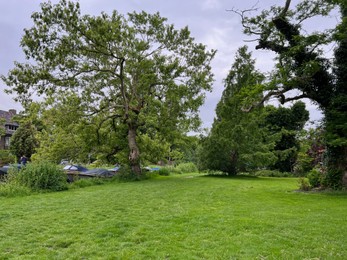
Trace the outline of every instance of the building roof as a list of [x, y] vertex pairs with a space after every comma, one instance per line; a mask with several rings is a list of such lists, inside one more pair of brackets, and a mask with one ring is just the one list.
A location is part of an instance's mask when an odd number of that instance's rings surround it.
[[6, 111], [0, 110], [0, 118], [4, 118], [6, 120], [5, 124], [9, 124], [18, 126], [18, 123], [12, 121], [12, 119], [16, 114], [16, 110], [12, 109], [8, 110], [10, 111]]

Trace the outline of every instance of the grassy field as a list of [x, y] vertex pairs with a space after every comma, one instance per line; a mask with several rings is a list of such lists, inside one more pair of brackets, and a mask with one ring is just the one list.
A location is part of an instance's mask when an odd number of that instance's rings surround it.
[[298, 180], [287, 178], [256, 178], [244, 177], [232, 178], [180, 175], [130, 183], [112, 183], [67, 191], [12, 198], [0, 198], [0, 259], [347, 259], [347, 193], [309, 193], [295, 192]]

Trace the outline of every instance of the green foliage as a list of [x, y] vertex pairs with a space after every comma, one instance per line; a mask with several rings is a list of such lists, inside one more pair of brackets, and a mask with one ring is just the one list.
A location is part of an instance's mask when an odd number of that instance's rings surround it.
[[6, 132], [5, 127], [4, 129], [4, 125], [6, 121], [4, 118], [0, 118], [0, 137], [4, 135]]
[[305, 124], [309, 118], [309, 112], [307, 111], [303, 102], [299, 101], [294, 104], [291, 108], [279, 107], [280, 108], [270, 107], [266, 107], [267, 113], [265, 119], [265, 123], [273, 134], [278, 134], [281, 136], [279, 140], [277, 140], [274, 148], [274, 152], [277, 156], [277, 160], [275, 164], [270, 168], [277, 169], [283, 172], [293, 172], [296, 162], [300, 145], [298, 138], [298, 134], [302, 131]]
[[29, 188], [35, 191], [61, 191], [67, 189], [67, 180], [66, 182], [67, 177], [60, 167], [52, 163], [45, 161], [40, 162], [36, 162], [27, 164], [24, 168], [20, 170], [15, 178], [17, 182], [21, 185]]
[[0, 182], [0, 197], [8, 197], [27, 196], [31, 194], [32, 194], [32, 192], [30, 188], [20, 185], [14, 182]]
[[143, 180], [147, 178], [147, 176], [143, 174], [141, 175], [138, 174], [133, 171], [132, 170], [129, 166], [122, 166], [117, 172], [115, 178], [121, 182], [130, 182]]
[[314, 188], [321, 187], [323, 178], [323, 176], [319, 168], [313, 168], [307, 175], [307, 176], [310, 186]]
[[105, 179], [97, 178], [90, 178], [86, 179], [86, 178], [84, 179], [80, 179], [76, 180], [69, 184], [68, 188], [70, 189], [74, 189], [83, 188], [91, 186], [104, 184], [106, 181]]
[[[171, 144], [178, 134], [197, 129], [200, 123], [197, 111], [204, 101], [205, 91], [210, 91], [213, 78], [210, 63], [215, 53], [202, 44], [196, 43], [190, 35], [188, 28], [178, 30], [157, 13], [151, 14], [134, 12], [124, 16], [115, 11], [110, 14], [103, 13], [98, 16], [82, 15], [79, 2], [62, 0], [55, 4], [45, 2], [41, 4], [41, 10], [32, 14], [33, 26], [26, 30], [20, 44], [30, 63], [16, 63], [15, 68], [6, 76], [1, 77], [9, 87], [8, 92], [15, 93], [24, 107], [28, 107], [32, 92], [43, 96], [46, 105], [56, 107], [60, 103], [68, 104], [67, 100], [71, 99], [69, 109], [58, 110], [58, 117], [68, 118], [68, 126], [50, 125], [45, 138], [49, 143], [50, 133], [54, 133], [53, 137], [59, 141], [55, 151], [67, 151], [66, 146], [61, 140], [69, 135], [69, 145], [82, 139], [86, 144], [81, 150], [84, 154], [95, 153], [98, 159], [103, 153], [108, 161], [117, 160], [120, 164], [124, 161], [131, 166], [132, 170], [140, 174], [141, 155], [139, 146], [141, 134], [152, 134]], [[77, 117], [70, 117], [70, 111], [77, 112]], [[41, 151], [42, 158], [50, 151]], [[99, 151], [92, 151], [96, 143]], [[106, 142], [110, 136], [111, 143]], [[127, 147], [122, 146], [125, 140]], [[85, 138], [90, 136], [90, 142]], [[76, 144], [75, 149], [80, 149]]]
[[[329, 183], [329, 187], [340, 187], [341, 180], [334, 176], [342, 176], [340, 172], [346, 172], [347, 158], [347, 113], [347, 90], [346, 86], [347, 74], [347, 35], [346, 26], [347, 8], [346, 1], [336, 0], [332, 1], [300, 1], [294, 8], [290, 5], [291, 1], [286, 1], [287, 7], [272, 6], [270, 10], [265, 10], [259, 15], [255, 17], [243, 17], [242, 21], [247, 35], [260, 35], [256, 49], [271, 50], [276, 54], [276, 70], [272, 73], [266, 88], [268, 91], [263, 101], [267, 100], [272, 97], [277, 97], [282, 104], [287, 102], [304, 98], [308, 98], [314, 102], [320, 107], [324, 114], [325, 139], [327, 152], [326, 165], [330, 174], [328, 179], [337, 183]], [[336, 6], [341, 8], [341, 22], [336, 28], [308, 33], [304, 26], [311, 23], [305, 22], [312, 18], [320, 16], [324, 17], [329, 16]], [[325, 55], [324, 50], [330, 43], [336, 46], [333, 60]], [[294, 89], [299, 94], [291, 96]]]
[[8, 150], [0, 150], [0, 167], [7, 164], [15, 163], [16, 161], [16, 156], [15, 156]]
[[34, 125], [29, 121], [25, 122], [22, 122], [11, 138], [11, 144], [10, 148], [12, 153], [16, 155], [17, 159], [24, 155], [29, 158], [30, 158], [39, 144], [37, 139], [36, 136], [37, 131]]
[[[322, 181], [322, 185], [325, 187], [330, 188], [336, 190], [342, 189], [343, 187], [343, 174], [344, 174], [341, 170], [335, 169], [337, 170], [331, 169], [327, 171]], [[344, 188], [346, 188], [345, 186]]]
[[308, 191], [312, 189], [310, 188], [312, 188], [308, 179], [303, 177], [302, 177], [298, 179], [299, 187], [299, 189], [303, 191]]
[[161, 167], [158, 172], [159, 175], [164, 176], [168, 176], [170, 175], [170, 171], [169, 167]]
[[[254, 169], [272, 164], [277, 159], [271, 151], [275, 143], [276, 136], [269, 133], [265, 127], [261, 127], [263, 124], [264, 113], [261, 107], [249, 112], [244, 112], [244, 108], [243, 101], [249, 97], [245, 94], [252, 92], [263, 81], [264, 76], [257, 71], [254, 66], [255, 62], [251, 57], [251, 53], [247, 52], [247, 47], [244, 46], [239, 49], [231, 69], [225, 81], [225, 88], [221, 99], [217, 106], [216, 111], [217, 116], [213, 124], [211, 131], [207, 137], [203, 137], [201, 141], [201, 146], [198, 151], [199, 155], [199, 161], [198, 165], [200, 170], [205, 170], [205, 169], [221, 171], [234, 175], [241, 171]], [[258, 100], [263, 97], [258, 93], [256, 99]]]
[[188, 162], [186, 163], [182, 163], [178, 164], [175, 168], [175, 170], [181, 173], [193, 173], [198, 172], [198, 169], [196, 165], [192, 162]]

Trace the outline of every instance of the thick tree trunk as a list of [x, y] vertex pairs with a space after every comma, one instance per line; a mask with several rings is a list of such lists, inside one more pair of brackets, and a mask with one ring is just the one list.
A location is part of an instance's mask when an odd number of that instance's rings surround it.
[[128, 125], [129, 129], [128, 130], [128, 136], [129, 154], [129, 159], [131, 170], [138, 176], [140, 176], [142, 173], [140, 163], [140, 153], [138, 145], [136, 141], [136, 132], [137, 128], [131, 125]]

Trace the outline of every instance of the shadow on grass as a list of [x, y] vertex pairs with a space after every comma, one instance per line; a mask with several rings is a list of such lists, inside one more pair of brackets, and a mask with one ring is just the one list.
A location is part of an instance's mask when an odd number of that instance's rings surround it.
[[238, 180], [250, 180], [255, 181], [253, 180], [262, 181], [268, 181], [276, 178], [261, 178], [257, 176], [253, 176], [239, 175], [232, 175], [214, 174], [207, 174], [200, 177], [209, 178], [213, 178], [228, 179], [233, 180], [237, 179]]

